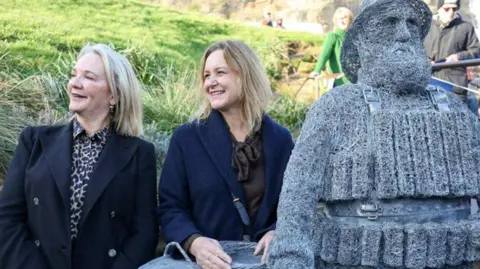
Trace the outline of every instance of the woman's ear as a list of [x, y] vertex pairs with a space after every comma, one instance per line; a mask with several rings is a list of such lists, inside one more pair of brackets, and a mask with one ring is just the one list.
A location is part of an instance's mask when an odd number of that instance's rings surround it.
[[[115, 95], [112, 90], [109, 102], [110, 105], [115, 105], [117, 104], [119, 100], [117, 99], [119, 99], [118, 95], [116, 98]], [[118, 90], [117, 93], [119, 92]]]

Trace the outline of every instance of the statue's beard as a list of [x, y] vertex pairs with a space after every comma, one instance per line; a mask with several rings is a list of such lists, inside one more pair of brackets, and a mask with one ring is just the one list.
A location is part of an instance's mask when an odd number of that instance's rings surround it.
[[410, 47], [392, 48], [388, 51], [380, 55], [377, 54], [371, 61], [362, 62], [362, 67], [359, 71], [359, 81], [378, 88], [382, 88], [397, 93], [405, 93], [405, 94], [418, 92], [424, 90], [430, 81], [431, 73], [430, 63], [423, 50], [414, 50]]

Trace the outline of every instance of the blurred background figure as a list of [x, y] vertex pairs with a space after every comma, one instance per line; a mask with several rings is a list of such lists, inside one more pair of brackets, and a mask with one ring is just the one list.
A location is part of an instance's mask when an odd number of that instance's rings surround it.
[[261, 24], [263, 25], [261, 26], [268, 26], [273, 27], [273, 24], [271, 14], [270, 12], [266, 12], [263, 19]]
[[[470, 22], [464, 21], [458, 12], [461, 2], [460, 0], [439, 0], [437, 3], [438, 13], [434, 16], [429, 33], [424, 42], [427, 55], [433, 63], [438, 62], [455, 62], [460, 60], [464, 60], [478, 58], [480, 54], [480, 45], [473, 26]], [[468, 87], [467, 72], [466, 67], [456, 67], [458, 68], [445, 69], [433, 72], [434, 77], [450, 82], [459, 86]], [[462, 101], [466, 102], [468, 94], [466, 90], [459, 87], [453, 87], [453, 91]]]
[[346, 29], [348, 28], [353, 20], [353, 13], [348, 8], [340, 7], [335, 11], [333, 18], [334, 29], [327, 36], [324, 42], [321, 54], [318, 58], [314, 71], [309, 75], [312, 77], [318, 77], [325, 68], [330, 75], [336, 74], [331, 78], [333, 81], [333, 87], [345, 84], [349, 82], [347, 78], [342, 75], [342, 70], [340, 60], [340, 55], [345, 34]]
[[276, 28], [285, 29], [285, 27], [283, 25], [283, 20], [282, 18], [278, 18], [276, 21], [275, 29]]

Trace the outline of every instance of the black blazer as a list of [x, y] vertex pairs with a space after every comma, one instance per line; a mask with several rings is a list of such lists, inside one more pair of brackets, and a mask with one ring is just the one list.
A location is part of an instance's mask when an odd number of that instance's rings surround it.
[[21, 134], [14, 158], [9, 167], [3, 190], [0, 194], [0, 269], [135, 269], [153, 258], [158, 236], [158, 230], [155, 217], [156, 199], [156, 159], [153, 145], [138, 138], [121, 136], [113, 130], [101, 154], [90, 179], [75, 247], [72, 249], [69, 224], [71, 167], [72, 157], [72, 124], [60, 126], [36, 127], [27, 127]]

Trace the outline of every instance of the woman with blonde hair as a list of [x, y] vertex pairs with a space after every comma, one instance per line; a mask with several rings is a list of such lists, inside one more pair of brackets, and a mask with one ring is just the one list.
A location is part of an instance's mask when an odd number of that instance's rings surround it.
[[142, 112], [139, 83], [131, 66], [125, 57], [103, 44], [88, 45], [81, 50], [67, 86], [70, 101], [69, 109], [75, 115], [69, 124], [64, 125], [27, 127], [22, 131], [13, 160], [9, 167], [3, 190], [0, 195], [0, 269], [36, 268], [41, 269], [134, 269], [153, 258], [157, 242], [158, 228], [155, 215], [156, 203], [156, 159], [153, 145], [135, 137], [142, 132]]
[[264, 260], [274, 233], [276, 222], [276, 209], [283, 178], [283, 174], [293, 146], [292, 138], [288, 130], [274, 122], [265, 111], [272, 95], [269, 81], [262, 65], [253, 50], [243, 42], [229, 40], [213, 44], [205, 52], [202, 58], [200, 72], [203, 101], [194, 121], [178, 128], [172, 136], [159, 185], [159, 197], [158, 218], [163, 235], [167, 242], [177, 242], [193, 257], [201, 268], [230, 268], [233, 259], [223, 251], [219, 240], [258, 242], [254, 255], [262, 254]]
[[340, 58], [341, 51], [345, 33], [347, 29], [353, 21], [353, 13], [348, 8], [342, 7], [336, 8], [333, 18], [334, 30], [327, 35], [324, 41], [321, 54], [318, 58], [316, 65], [310, 76], [315, 77], [319, 75], [323, 71], [327, 68], [328, 74], [337, 75], [332, 87], [334, 87], [349, 83], [348, 79], [343, 75]]

